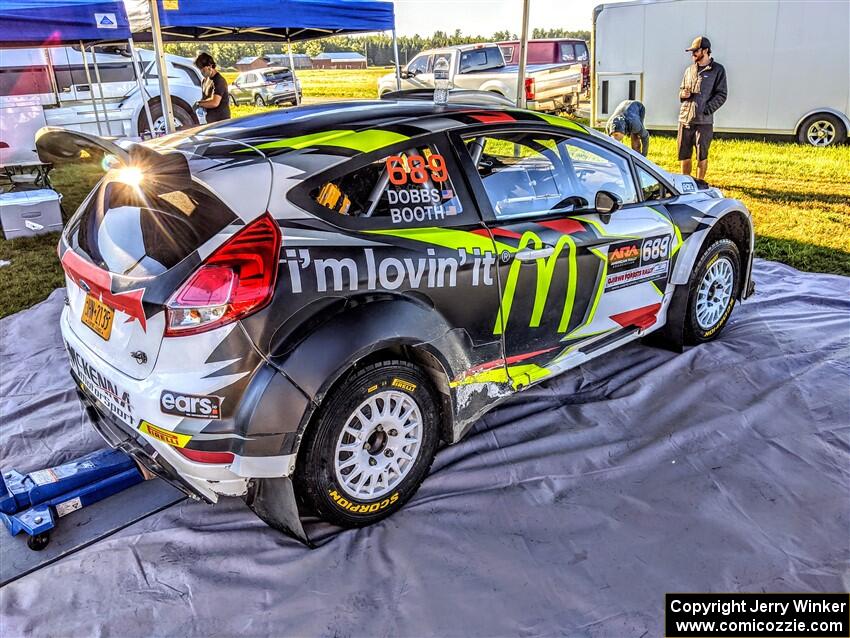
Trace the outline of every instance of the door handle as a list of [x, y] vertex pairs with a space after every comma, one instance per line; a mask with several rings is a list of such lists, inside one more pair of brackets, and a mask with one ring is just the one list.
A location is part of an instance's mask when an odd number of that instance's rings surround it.
[[527, 262], [550, 257], [554, 252], [554, 247], [550, 246], [540, 249], [525, 249], [516, 253], [516, 259], [522, 262]]

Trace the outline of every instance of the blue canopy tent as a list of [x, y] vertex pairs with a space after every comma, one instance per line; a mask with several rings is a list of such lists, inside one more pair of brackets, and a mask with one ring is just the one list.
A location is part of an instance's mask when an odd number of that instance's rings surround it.
[[[373, 0], [193, 0], [157, 0], [161, 36], [164, 42], [185, 41], [283, 41], [292, 42], [344, 34], [395, 30], [393, 2]], [[147, 7], [147, 1], [140, 2], [131, 0], [128, 4], [136, 32], [134, 4]], [[149, 32], [136, 34], [137, 41], [151, 41], [153, 33]]]
[[0, 0], [0, 47], [45, 47], [108, 40], [127, 40], [131, 35], [129, 20], [123, 4], [120, 0]]

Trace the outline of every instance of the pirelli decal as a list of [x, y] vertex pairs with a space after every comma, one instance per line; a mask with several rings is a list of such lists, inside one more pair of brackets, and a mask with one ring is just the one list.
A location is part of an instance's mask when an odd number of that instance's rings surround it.
[[174, 447], [184, 448], [191, 439], [191, 436], [174, 432], [160, 428], [146, 421], [142, 421], [139, 429], [143, 433], [151, 437]]

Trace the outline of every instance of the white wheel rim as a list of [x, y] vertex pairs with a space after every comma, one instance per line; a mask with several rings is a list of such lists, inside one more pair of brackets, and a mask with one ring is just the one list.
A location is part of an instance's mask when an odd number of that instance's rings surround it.
[[811, 124], [807, 131], [807, 138], [810, 144], [817, 146], [826, 146], [831, 144], [834, 140], [836, 136], [836, 128], [830, 121], [824, 120], [818, 120]]
[[699, 327], [703, 330], [707, 330], [717, 325], [723, 316], [731, 301], [732, 297], [734, 281], [734, 269], [731, 261], [725, 257], [720, 257], [708, 268], [700, 283], [697, 293], [696, 308], [696, 317]]
[[409, 473], [417, 458], [420, 450], [423, 430], [421, 411], [417, 403], [407, 394], [396, 391], [382, 391], [370, 396], [357, 407], [346, 423], [337, 441], [334, 456], [335, 479], [349, 496], [363, 500], [378, 499], [392, 491]]

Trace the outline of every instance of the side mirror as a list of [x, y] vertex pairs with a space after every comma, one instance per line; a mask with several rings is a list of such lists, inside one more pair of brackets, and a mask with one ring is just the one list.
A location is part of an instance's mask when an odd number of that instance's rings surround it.
[[595, 200], [595, 208], [597, 213], [601, 215], [609, 215], [609, 216], [621, 208], [622, 204], [622, 199], [616, 194], [612, 192], [604, 190], [601, 190], [596, 193]]

